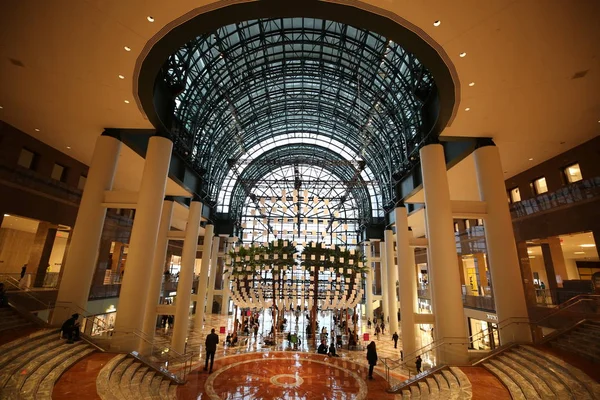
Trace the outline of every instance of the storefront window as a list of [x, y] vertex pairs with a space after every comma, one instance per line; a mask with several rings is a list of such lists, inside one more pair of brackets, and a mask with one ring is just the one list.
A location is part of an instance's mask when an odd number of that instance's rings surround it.
[[472, 318], [468, 318], [471, 337], [471, 348], [477, 350], [492, 350], [500, 345], [497, 323]]
[[583, 179], [582, 176], [580, 168], [578, 163], [569, 166], [564, 169], [564, 172], [567, 179], [569, 183], [573, 183], [579, 181]]
[[548, 192], [548, 188], [546, 182], [545, 177], [540, 177], [542, 178], [536, 179], [533, 183], [536, 196], [537, 195], [538, 195]]

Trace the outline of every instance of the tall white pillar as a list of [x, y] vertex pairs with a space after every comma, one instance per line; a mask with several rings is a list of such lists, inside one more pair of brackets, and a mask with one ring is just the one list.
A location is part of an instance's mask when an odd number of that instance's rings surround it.
[[[228, 315], [228, 309], [230, 298], [230, 280], [228, 275], [224, 275], [223, 279], [222, 300], [221, 315]], [[233, 243], [238, 239], [235, 237], [230, 237], [226, 239], [227, 243], [225, 250], [225, 255], [229, 254], [229, 252], [233, 246]]]
[[207, 313], [212, 314], [212, 308], [214, 297], [214, 291], [216, 276], [218, 269], [218, 264], [217, 266], [218, 258], [218, 252], [220, 244], [220, 236], [214, 236], [212, 245], [210, 267], [210, 272], [207, 293], [206, 309]]
[[208, 282], [208, 273], [211, 254], [212, 242], [214, 231], [214, 225], [208, 224], [205, 228], [204, 244], [202, 254], [201, 268], [199, 280], [196, 307], [195, 328], [198, 333], [202, 329], [205, 313], [206, 297]]
[[372, 257], [371, 244], [368, 240], [365, 244], [365, 257], [368, 270], [367, 269], [366, 278], [365, 297], [366, 299], [366, 317], [372, 319], [373, 317], [373, 282]]
[[417, 311], [416, 271], [414, 260], [414, 249], [410, 247], [410, 240], [411, 234], [408, 226], [407, 211], [405, 207], [397, 207], [395, 210], [395, 218], [397, 255], [400, 299], [402, 342], [403, 353], [407, 355], [412, 353], [417, 349], [416, 342], [416, 328], [414, 315]]
[[179, 275], [175, 305], [175, 317], [172, 341], [172, 348], [180, 354], [184, 353], [189, 324], [189, 314], [194, 273], [194, 268], [197, 250], [202, 207], [202, 203], [198, 201], [192, 201], [190, 205], [188, 218], [186, 228], [181, 260], [181, 269]]
[[[477, 178], [481, 200], [486, 202], [487, 214], [484, 220], [488, 259], [497, 316], [500, 322], [512, 317], [528, 318], [527, 309], [520, 268], [511, 217], [506, 199], [506, 192], [499, 152], [496, 146], [489, 145], [474, 150], [474, 156]], [[500, 339], [503, 344], [514, 340], [531, 342], [531, 332], [527, 324], [512, 325], [500, 331]]]
[[[71, 303], [80, 308], [86, 309], [91, 284], [96, 265], [97, 254], [107, 209], [100, 204], [104, 201], [104, 191], [112, 189], [121, 143], [118, 139], [104, 134], [97, 138], [95, 147], [72, 235], [58, 292], [57, 302], [64, 302]], [[67, 312], [60, 313], [58, 309], [53, 316], [55, 323], [61, 323], [66, 317]]]
[[[435, 338], [446, 342], [452, 340], [462, 340], [467, 338], [462, 300], [461, 289], [453, 225], [453, 220], [445, 158], [442, 145], [438, 144], [431, 144], [421, 148], [420, 153], [426, 214], [429, 238], [428, 237], [430, 260], [430, 277], [433, 293], [433, 302], [435, 319]], [[442, 362], [460, 364], [468, 360], [467, 345], [460, 345], [446, 346], [438, 354]]]
[[[384, 315], [384, 319], [386, 322], [389, 315], [389, 308], [387, 278], [387, 250], [384, 242], [380, 242], [380, 272], [381, 282], [382, 311]], [[389, 326], [387, 323], [384, 325]]]
[[389, 323], [387, 324], [390, 334], [398, 331], [398, 317], [397, 315], [398, 307], [396, 282], [398, 281], [398, 272], [395, 261], [394, 242], [394, 235], [392, 229], [387, 229], [384, 234], [385, 239], [386, 255], [387, 277], [388, 296], [389, 318]]
[[142, 331], [150, 278], [150, 270], [153, 263], [154, 251], [148, 251], [156, 246], [159, 227], [172, 149], [172, 141], [166, 137], [152, 136], [149, 141], [139, 193], [138, 202], [130, 239], [130, 243], [126, 267], [122, 282], [117, 316], [114, 330], [123, 332]]
[[148, 298], [146, 302], [146, 307], [143, 325], [143, 333], [149, 340], [153, 340], [156, 328], [157, 313], [156, 310], [160, 296], [162, 282], [164, 274], [164, 269], [168, 244], [168, 235], [171, 223], [174, 205], [173, 200], [165, 200], [163, 204], [159, 228], [156, 245], [154, 251], [154, 255], [152, 267], [150, 274], [150, 281], [148, 289]]

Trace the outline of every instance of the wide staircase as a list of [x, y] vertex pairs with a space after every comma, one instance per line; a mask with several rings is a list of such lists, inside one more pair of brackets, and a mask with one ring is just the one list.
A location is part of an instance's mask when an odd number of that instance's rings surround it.
[[467, 400], [472, 398], [472, 389], [471, 384], [467, 377], [459, 367], [443, 367], [424, 378], [416, 381], [414, 383], [402, 390], [402, 399], [417, 399], [444, 400], [448, 399], [461, 400]]
[[0, 334], [4, 335], [8, 335], [14, 330], [22, 330], [26, 328], [30, 328], [35, 326], [32, 322], [22, 317], [19, 313], [15, 312], [12, 308], [8, 307], [0, 308]]
[[484, 359], [480, 364], [498, 378], [508, 389], [513, 399], [560, 399], [589, 400], [600, 399], [600, 385], [582, 371], [552, 355], [527, 345], [518, 345], [510, 348], [488, 359]]
[[555, 348], [559, 349], [578, 356], [593, 362], [600, 364], [600, 322], [588, 320], [578, 325], [573, 329], [555, 339], [550, 341], [550, 345]]
[[130, 355], [124, 354], [120, 354], [111, 359], [101, 370], [96, 380], [96, 387], [98, 395], [104, 400], [147, 400], [151, 399], [156, 400], [165, 400], [176, 399], [177, 384], [171, 380], [140, 362]]
[[65, 370], [84, 357], [93, 352], [95, 348], [82, 341], [70, 344], [60, 337], [59, 331], [55, 329], [41, 329], [32, 334], [12, 341], [0, 346], [0, 399], [10, 400], [15, 399], [24, 400], [35, 399], [42, 400], [51, 399], [54, 385]]

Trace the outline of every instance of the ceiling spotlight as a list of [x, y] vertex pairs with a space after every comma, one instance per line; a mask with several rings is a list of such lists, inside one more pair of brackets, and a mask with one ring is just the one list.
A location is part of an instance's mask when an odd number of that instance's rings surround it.
[[581, 244], [580, 247], [585, 248], [589, 248], [594, 247], [597, 245], [593, 244]]
[[574, 252], [574, 254], [585, 254], [585, 252], [583, 251], [576, 251], [578, 252]]
[[532, 161], [533, 161], [533, 158], [530, 158], [527, 160]]
[[66, 146], [66, 148], [70, 150], [71, 148], [71, 146]]
[[127, 46], [124, 46], [124, 50], [129, 52], [130, 50], [131, 52], [131, 48]]
[[462, 58], [463, 58], [468, 54], [465, 52], [463, 52], [458, 55]]
[[125, 103], [128, 104], [131, 102], [128, 100], [124, 100]]
[[433, 24], [436, 28], [437, 27], [441, 25], [441, 21], [440, 20], [436, 20]]
[[[0, 106], [0, 109], [3, 109], [3, 106]], [[599, 120], [599, 122], [600, 122], [600, 121]]]
[[471, 87], [475, 85], [475, 82], [470, 82], [469, 85]]
[[33, 129], [37, 132], [40, 132], [40, 129], [37, 128]]
[[470, 107], [466, 107], [468, 108], [465, 108], [465, 111], [470, 111]]
[[154, 22], [156, 20], [151, 16], [147, 16], [147, 20], [150, 22]]
[[10, 214], [4, 214], [4, 217], [10, 217]]
[[124, 79], [125, 77], [122, 75], [118, 75], [119, 80], [120, 79]]

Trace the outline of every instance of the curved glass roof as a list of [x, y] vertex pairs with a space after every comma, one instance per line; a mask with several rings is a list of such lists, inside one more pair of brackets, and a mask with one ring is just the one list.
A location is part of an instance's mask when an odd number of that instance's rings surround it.
[[239, 219], [243, 203], [254, 187], [269, 180], [265, 176], [282, 166], [264, 161], [274, 157], [291, 165], [318, 166], [328, 171], [356, 201], [360, 218], [383, 215], [382, 205], [393, 201], [393, 173], [405, 167], [427, 132], [422, 132], [421, 107], [434, 90], [433, 77], [418, 60], [399, 45], [376, 33], [337, 22], [310, 18], [255, 19], [225, 26], [195, 38], [172, 55], [164, 66], [167, 83], [179, 92], [176, 98], [174, 140], [176, 151], [185, 156], [204, 176], [207, 194], [216, 201], [218, 212], [232, 212]]

